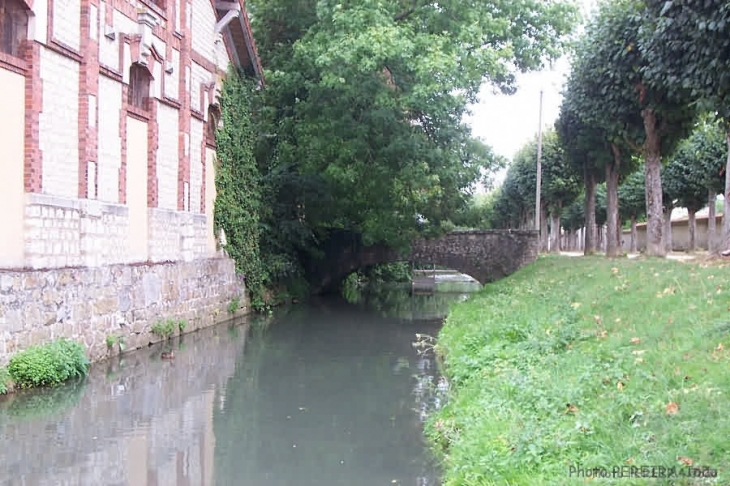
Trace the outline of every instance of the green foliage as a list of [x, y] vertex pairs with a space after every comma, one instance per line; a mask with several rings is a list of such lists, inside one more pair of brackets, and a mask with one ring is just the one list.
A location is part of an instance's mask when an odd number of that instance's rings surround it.
[[[537, 177], [536, 168], [538, 140], [536, 136], [518, 151], [508, 169], [504, 183], [494, 197], [491, 222], [491, 226], [506, 228], [533, 227]], [[541, 204], [550, 211], [560, 213], [563, 207], [569, 206], [580, 194], [581, 180], [571, 165], [555, 129], [548, 129], [543, 135], [543, 141], [541, 163], [542, 169]]]
[[676, 97], [687, 97], [693, 102], [701, 102], [709, 111], [717, 112], [725, 122], [730, 122], [730, 77], [727, 66], [730, 61], [730, 4], [725, 0], [687, 1], [670, 1], [648, 0], [646, 4], [647, 14], [640, 36], [640, 44], [649, 62], [642, 69], [642, 73], [652, 85], [662, 88]]
[[179, 323], [174, 319], [166, 319], [157, 322], [153, 324], [150, 330], [152, 334], [156, 335], [161, 338], [165, 339], [169, 339], [175, 332], [179, 327]]
[[75, 341], [64, 339], [59, 339], [43, 345], [32, 346], [25, 350], [18, 353], [11, 358], [8, 368], [11, 377], [17, 386], [23, 388], [41, 386], [54, 386], [73, 378], [83, 377], [87, 374], [89, 363], [82, 345]]
[[508, 92], [514, 89], [514, 72], [539, 68], [546, 60], [558, 57], [578, 15], [574, 3], [561, 0], [546, 2], [531, 0], [503, 2], [493, 8], [463, 0], [452, 0], [435, 4], [367, 0], [334, 3], [286, 0], [255, 0], [250, 3], [254, 30], [267, 71], [267, 85], [257, 105], [259, 136], [256, 152], [262, 179], [262, 260], [271, 276], [298, 276], [300, 255], [316, 254], [320, 239], [334, 228], [361, 234], [366, 245], [378, 241], [401, 247], [417, 235], [443, 232], [461, 223], [476, 181], [487, 179], [503, 162], [486, 145], [474, 138], [462, 118], [485, 80]]
[[8, 391], [8, 387], [10, 380], [10, 375], [7, 367], [0, 367], [0, 395], [6, 394]]
[[629, 175], [618, 188], [619, 206], [620, 214], [623, 219], [628, 220], [632, 218], [640, 219], [645, 215], [646, 211], [644, 173], [644, 168], [641, 164], [635, 172]]
[[120, 352], [124, 351], [126, 347], [126, 337], [122, 335], [116, 335], [110, 334], [112, 335], [107, 335], [106, 339], [106, 343], [107, 347], [110, 351], [116, 344]]
[[241, 301], [240, 297], [237, 296], [232, 299], [228, 306], [228, 312], [229, 314], [233, 314], [239, 309], [241, 305]]
[[568, 476], [568, 467], [593, 464], [609, 468], [629, 463], [684, 468], [683, 461], [718, 470], [718, 484], [730, 482], [730, 403], [723, 397], [730, 384], [727, 368], [730, 359], [726, 301], [717, 297], [717, 288], [730, 286], [730, 276], [721, 267], [652, 259], [618, 260], [591, 258], [545, 257], [507, 278], [487, 286], [464, 303], [454, 305], [438, 338], [436, 349], [444, 358], [452, 395], [444, 408], [429, 417], [426, 433], [443, 456], [444, 486], [507, 484], [516, 485], [561, 485], [574, 483]]
[[183, 319], [178, 321], [178, 328], [180, 333], [182, 334], [186, 328], [188, 323], [188, 321]]
[[220, 99], [221, 113], [223, 125], [216, 133], [217, 150], [216, 183], [216, 196], [214, 216], [216, 229], [223, 229], [227, 240], [226, 252], [236, 261], [237, 270], [243, 274], [249, 291], [254, 292], [264, 284], [266, 278], [261, 264], [259, 246], [260, 179], [254, 155], [255, 135], [252, 114], [253, 82], [244, 78], [238, 73], [231, 71], [225, 81]]

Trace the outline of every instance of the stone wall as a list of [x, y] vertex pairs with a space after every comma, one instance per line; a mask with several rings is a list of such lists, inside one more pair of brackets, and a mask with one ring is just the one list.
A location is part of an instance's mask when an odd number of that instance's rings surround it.
[[211, 258], [185, 262], [70, 268], [39, 270], [0, 271], [0, 365], [5, 365], [13, 354], [31, 345], [45, 343], [53, 339], [63, 337], [78, 340], [86, 346], [89, 357], [94, 361], [109, 355], [105, 339], [110, 335], [124, 336], [129, 350], [160, 340], [149, 332], [152, 325], [167, 318], [184, 319], [188, 321], [185, 332], [209, 326], [231, 316], [226, 314], [228, 305], [237, 296], [245, 306], [245, 290], [243, 282], [236, 275], [233, 261], [226, 258]]
[[312, 259], [306, 262], [307, 276], [313, 292], [318, 293], [333, 291], [346, 276], [359, 269], [375, 265], [399, 261], [406, 261], [436, 264], [467, 274], [483, 284], [505, 277], [525, 265], [534, 261], [538, 253], [538, 231], [498, 230], [476, 230], [474, 231], [455, 231], [439, 238], [421, 239], [411, 242], [411, 253], [403, 254], [393, 248], [378, 244], [369, 246], [364, 246], [359, 235], [343, 231], [332, 234], [323, 249], [327, 256], [323, 259]]

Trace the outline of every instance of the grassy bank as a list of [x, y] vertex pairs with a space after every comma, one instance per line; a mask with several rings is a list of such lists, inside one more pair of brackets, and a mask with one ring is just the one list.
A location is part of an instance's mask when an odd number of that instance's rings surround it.
[[[447, 406], [428, 420], [427, 433], [444, 459], [445, 486], [496, 485], [557, 485], [581, 483], [599, 467], [611, 477], [624, 474], [623, 479], [598, 479], [598, 483], [635, 484], [730, 484], [730, 266], [653, 260], [547, 257], [511, 277], [486, 287], [465, 303], [454, 306], [439, 337], [437, 350], [444, 355], [446, 375], [451, 379], [453, 394]], [[715, 469], [718, 476], [713, 481], [689, 479], [680, 475], [702, 473], [702, 468]], [[675, 467], [673, 480], [636, 478], [639, 474], [669, 475]]]

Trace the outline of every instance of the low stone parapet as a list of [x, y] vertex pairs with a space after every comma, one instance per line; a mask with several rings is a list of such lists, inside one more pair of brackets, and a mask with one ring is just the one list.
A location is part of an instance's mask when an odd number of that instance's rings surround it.
[[183, 262], [130, 264], [37, 270], [0, 270], [0, 365], [5, 365], [13, 354], [35, 344], [42, 344], [61, 337], [76, 340], [84, 344], [91, 360], [96, 361], [108, 356], [107, 336], [123, 336], [127, 349], [133, 349], [161, 340], [149, 331], [154, 324], [166, 319], [186, 320], [185, 332], [203, 328], [231, 317], [228, 313], [228, 306], [237, 296], [245, 306], [245, 287], [242, 279], [236, 276], [234, 262], [227, 258], [209, 258]]

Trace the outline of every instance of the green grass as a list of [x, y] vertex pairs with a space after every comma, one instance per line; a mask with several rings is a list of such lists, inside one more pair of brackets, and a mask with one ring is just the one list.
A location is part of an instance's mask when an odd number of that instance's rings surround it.
[[551, 485], [578, 484], [586, 480], [569, 475], [571, 466], [586, 469], [640, 466], [674, 467], [686, 473], [690, 461], [693, 468], [717, 470], [718, 477], [712, 482], [679, 477], [672, 480], [629, 478], [595, 481], [605, 484], [730, 484], [730, 273], [725, 265], [688, 263], [657, 260], [546, 257], [508, 278], [485, 287], [468, 301], [454, 306], [438, 338], [437, 351], [445, 358], [444, 370], [453, 388], [448, 404], [429, 419], [426, 432], [443, 461], [444, 486], [502, 485]]

